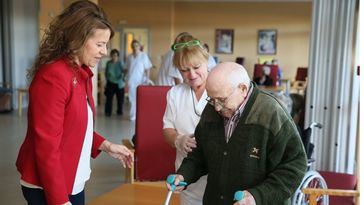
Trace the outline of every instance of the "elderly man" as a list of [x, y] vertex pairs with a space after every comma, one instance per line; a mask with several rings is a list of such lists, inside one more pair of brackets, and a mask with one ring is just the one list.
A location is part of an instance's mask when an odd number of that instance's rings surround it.
[[[307, 162], [304, 149], [295, 125], [291, 117], [274, 97], [260, 90], [250, 79], [244, 67], [235, 63], [221, 63], [212, 70], [207, 79], [206, 89], [209, 97], [207, 100], [209, 104], [205, 108], [195, 132], [197, 147], [185, 158], [177, 172], [174, 183], [178, 185], [181, 180], [189, 184], [194, 182], [207, 173], [208, 179], [203, 200], [203, 205], [278, 205], [287, 204], [289, 198], [299, 186], [307, 167]], [[244, 195], [242, 200], [233, 202], [234, 193], [239, 190], [243, 191]], [[181, 191], [184, 187], [177, 186], [176, 191]]]

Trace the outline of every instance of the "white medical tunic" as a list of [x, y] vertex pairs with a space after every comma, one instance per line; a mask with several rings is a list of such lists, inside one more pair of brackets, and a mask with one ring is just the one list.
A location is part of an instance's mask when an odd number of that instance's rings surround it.
[[126, 66], [128, 70], [128, 86], [129, 100], [131, 104], [130, 113], [130, 118], [131, 120], [135, 120], [136, 116], [136, 92], [137, 87], [147, 81], [147, 76], [145, 76], [145, 71], [151, 68], [152, 64], [148, 57], [146, 53], [142, 52], [140, 52], [135, 56], [132, 54], [127, 57]]
[[132, 84], [133, 85], [137, 84], [139, 85], [143, 83], [145, 75], [144, 76], [145, 71], [151, 68], [152, 64], [149, 58], [146, 53], [142, 52], [140, 52], [135, 56], [132, 54], [127, 57], [126, 66], [128, 70], [128, 85]]
[[210, 71], [216, 66], [216, 62], [214, 58], [210, 55], [209, 54], [208, 65], [208, 71]]
[[[163, 119], [163, 128], [171, 128], [176, 130], [178, 134], [193, 134], [198, 123], [202, 112], [207, 103], [206, 99], [207, 95], [205, 90], [199, 101], [197, 101], [195, 94], [189, 85], [183, 83], [178, 85], [171, 88], [167, 95], [167, 105], [165, 113]], [[205, 175], [199, 179], [196, 183], [189, 185], [187, 189], [181, 193], [181, 205], [202, 205], [202, 200], [207, 180], [207, 176]], [[187, 156], [177, 150], [175, 165], [177, 170], [181, 164], [183, 159], [183, 158]]]
[[[175, 84], [174, 78], [177, 78], [183, 81], [181, 74], [179, 73], [177, 68], [173, 65], [173, 56], [174, 52], [171, 50], [164, 55], [162, 61], [157, 78], [156, 84], [158, 85], [165, 86], [174, 86]], [[172, 72], [170, 72], [170, 70], [175, 70]]]

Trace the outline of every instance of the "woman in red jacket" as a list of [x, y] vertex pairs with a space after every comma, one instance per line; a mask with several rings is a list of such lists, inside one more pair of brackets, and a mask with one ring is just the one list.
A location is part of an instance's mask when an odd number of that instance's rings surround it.
[[29, 89], [28, 128], [25, 139], [20, 149], [16, 164], [21, 177], [22, 192], [29, 205], [41, 204], [56, 205], [63, 204], [84, 205], [84, 186], [90, 175], [90, 157], [95, 158], [102, 150], [120, 160], [124, 166], [131, 166], [134, 154], [125, 147], [108, 141], [94, 131], [94, 123], [95, 109], [92, 94], [92, 86], [91, 79], [93, 75], [90, 68], [97, 65], [102, 56], [107, 54], [106, 45], [113, 34], [113, 30], [103, 11], [94, 3], [87, 1], [79, 1], [72, 4], [52, 21], [42, 41], [39, 52], [34, 64], [27, 74], [31, 82]]

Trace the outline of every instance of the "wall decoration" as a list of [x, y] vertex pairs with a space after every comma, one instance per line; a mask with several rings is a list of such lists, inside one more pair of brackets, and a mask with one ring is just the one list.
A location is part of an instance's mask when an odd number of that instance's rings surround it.
[[273, 29], [271, 30], [258, 30], [258, 54], [267, 55], [277, 54], [276, 53], [277, 45], [277, 30], [273, 30]]
[[232, 29], [216, 29], [215, 36], [215, 53], [232, 54], [233, 52], [233, 46], [234, 34], [234, 30]]

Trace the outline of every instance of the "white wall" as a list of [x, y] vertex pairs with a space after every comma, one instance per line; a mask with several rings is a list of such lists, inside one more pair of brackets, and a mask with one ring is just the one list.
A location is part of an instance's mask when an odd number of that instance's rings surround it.
[[[12, 5], [12, 16], [11, 29], [12, 37], [11, 35], [12, 58], [12, 79], [14, 91], [15, 90], [20, 87], [27, 87], [26, 74], [26, 70], [31, 66], [38, 51], [39, 42], [38, 17], [39, 4], [38, 0], [13, 0]], [[14, 92], [13, 98], [14, 102], [13, 107], [16, 108], [18, 107], [17, 96], [17, 92]], [[27, 98], [23, 99], [23, 107], [27, 107]]]

